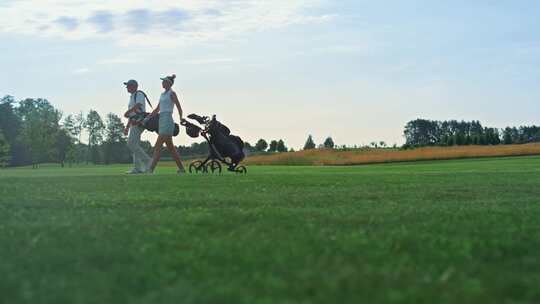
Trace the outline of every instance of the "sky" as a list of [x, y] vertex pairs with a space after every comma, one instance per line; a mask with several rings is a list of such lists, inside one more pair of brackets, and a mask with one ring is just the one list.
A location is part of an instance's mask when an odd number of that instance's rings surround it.
[[[175, 87], [186, 113], [214, 114], [234, 132], [253, 144], [259, 139], [284, 139], [288, 147], [301, 148], [310, 133], [318, 144], [330, 135], [338, 145], [360, 145], [382, 140], [391, 145], [403, 143], [403, 127], [407, 121], [418, 118], [478, 120], [489, 126], [540, 124], [540, 1], [452, 0], [430, 1], [416, 0], [387, 1], [339, 0], [233, 0], [229, 1], [199, 0], [170, 1], [164, 0], [101, 1], [55, 0], [0, 0], [0, 95], [12, 95], [19, 99], [30, 97], [46, 98], [66, 115], [94, 109], [104, 115], [110, 112], [120, 115], [126, 110], [129, 97], [122, 83], [130, 79], [136, 79], [155, 105], [162, 90], [160, 77], [175, 73], [177, 77]], [[190, 144], [192, 140], [183, 135], [174, 141], [178, 144]], [[154, 140], [154, 135], [146, 134], [145, 139]]]

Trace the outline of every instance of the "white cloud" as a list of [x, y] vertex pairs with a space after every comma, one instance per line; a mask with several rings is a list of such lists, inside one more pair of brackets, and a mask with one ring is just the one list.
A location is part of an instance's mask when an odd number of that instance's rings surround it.
[[184, 64], [194, 65], [198, 65], [215, 64], [231, 63], [236, 61], [235, 59], [231, 58], [208, 58], [204, 59], [193, 59], [180, 62]]
[[375, 41], [371, 41], [368, 43], [366, 42], [362, 44], [330, 44], [320, 47], [313, 48], [309, 49], [305, 49], [294, 53], [299, 56], [308, 56], [331, 55], [370, 55], [375, 53], [385, 47], [384, 44]]
[[130, 54], [127, 55], [105, 59], [98, 61], [99, 66], [100, 65], [114, 65], [131, 64], [138, 63], [139, 61], [134, 55]]
[[89, 1], [71, 0], [30, 0], [9, 2], [0, 10], [0, 32], [7, 32], [45, 37], [58, 37], [69, 39], [108, 38], [122, 45], [129, 45], [135, 41], [141, 44], [161, 46], [174, 46], [191, 44], [200, 41], [231, 39], [243, 34], [268, 29], [284, 27], [289, 25], [328, 21], [333, 16], [321, 14], [308, 14], [307, 9], [321, 6], [325, 0], [237, 0], [233, 1], [201, 0], [189, 0], [177, 1], [155, 0], [111, 1], [99, 0]]
[[79, 75], [86, 74], [91, 71], [89, 70], [91, 69], [84, 67], [80, 68], [79, 68], [73, 71], [73, 74]]

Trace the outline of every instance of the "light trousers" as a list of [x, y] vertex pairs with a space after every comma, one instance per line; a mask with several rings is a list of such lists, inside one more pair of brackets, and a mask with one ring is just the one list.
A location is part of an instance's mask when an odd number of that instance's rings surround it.
[[130, 129], [128, 139], [128, 147], [133, 154], [133, 162], [135, 169], [143, 172], [147, 170], [147, 166], [148, 166], [151, 159], [144, 150], [141, 146], [141, 135], [144, 130], [138, 126], [132, 126]]

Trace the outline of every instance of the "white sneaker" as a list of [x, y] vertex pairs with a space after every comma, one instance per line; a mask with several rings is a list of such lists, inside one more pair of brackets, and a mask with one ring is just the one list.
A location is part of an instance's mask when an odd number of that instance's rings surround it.
[[180, 167], [182, 168], [178, 169], [177, 173], [178, 175], [182, 175], [186, 174], [186, 171], [184, 167]]
[[132, 175], [133, 174], [139, 174], [143, 173], [143, 172], [136, 168], [134, 168], [131, 170], [126, 172], [126, 174]]
[[139, 163], [139, 166], [135, 169], [141, 173], [146, 173], [147, 169], [146, 165], [143, 163]]

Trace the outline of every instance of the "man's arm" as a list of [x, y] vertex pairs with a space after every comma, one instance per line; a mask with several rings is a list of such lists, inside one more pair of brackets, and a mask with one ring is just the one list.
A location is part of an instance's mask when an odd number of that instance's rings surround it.
[[124, 135], [126, 135], [127, 137], [131, 124], [131, 120], [128, 120], [128, 121], [124, 129]]
[[135, 106], [134, 106], [127, 111], [125, 112], [124, 117], [127, 118], [128, 118], [131, 113], [139, 112], [140, 111], [142, 106], [141, 105], [140, 103], [136, 103]]

